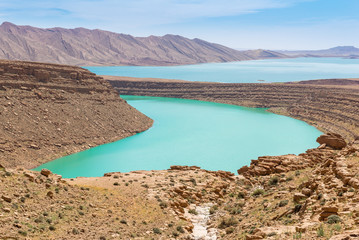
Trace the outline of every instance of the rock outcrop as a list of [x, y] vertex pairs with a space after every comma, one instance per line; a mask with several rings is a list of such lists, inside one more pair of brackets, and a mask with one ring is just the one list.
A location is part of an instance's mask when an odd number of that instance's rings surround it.
[[32, 168], [53, 159], [98, 145], [124, 138], [145, 130], [152, 125], [152, 120], [128, 105], [106, 81], [85, 69], [71, 66], [12, 61], [0, 61], [0, 164], [6, 167], [22, 166], [28, 168]]
[[334, 149], [338, 149], [339, 150], [345, 147], [346, 147], [347, 144], [342, 136], [338, 134], [332, 133], [328, 133], [326, 134], [321, 136], [317, 138], [317, 142], [320, 144], [324, 144]]

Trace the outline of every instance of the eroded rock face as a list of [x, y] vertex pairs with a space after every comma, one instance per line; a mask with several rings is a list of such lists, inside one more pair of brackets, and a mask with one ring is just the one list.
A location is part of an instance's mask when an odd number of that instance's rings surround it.
[[72, 66], [0, 60], [0, 164], [6, 167], [13, 167], [20, 166], [28, 168], [32, 168], [53, 159], [98, 145], [117, 140], [145, 130], [152, 125], [152, 120], [134, 109], [118, 96], [118, 94], [106, 81], [87, 70]]
[[334, 149], [338, 149], [338, 150], [342, 149], [347, 146], [347, 144], [343, 137], [341, 135], [334, 133], [328, 133], [324, 135], [322, 135], [319, 137], [318, 137], [316, 141], [320, 144], [324, 144]]

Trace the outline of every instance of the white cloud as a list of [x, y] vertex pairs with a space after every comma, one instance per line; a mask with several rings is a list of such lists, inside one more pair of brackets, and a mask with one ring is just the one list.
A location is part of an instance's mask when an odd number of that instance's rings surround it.
[[[80, 19], [88, 21], [89, 25], [95, 23], [108, 24], [112, 24], [116, 26], [130, 26], [135, 27], [142, 26], [149, 26], [159, 24], [164, 24], [177, 23], [191, 20], [196, 18], [211, 17], [231, 16], [251, 13], [266, 9], [287, 7], [293, 4], [310, 0], [75, 0], [60, 0], [56, 1], [50, 0], [32, 0], [34, 1], [20, 0], [4, 1], [0, 0], [0, 7], [11, 12], [12, 15], [16, 15], [16, 11], [21, 12], [28, 11], [27, 15], [31, 16], [31, 11], [37, 9], [37, 14], [39, 11], [46, 12], [46, 9], [57, 9], [72, 13], [68, 16], [79, 20]], [[32, 17], [37, 17], [34, 13]]]

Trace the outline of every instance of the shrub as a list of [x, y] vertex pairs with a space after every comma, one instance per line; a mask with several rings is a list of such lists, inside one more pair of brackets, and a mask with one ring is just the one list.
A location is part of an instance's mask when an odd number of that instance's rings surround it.
[[118, 186], [120, 184], [118, 182], [114, 182], [113, 185]]
[[153, 232], [156, 234], [161, 234], [161, 230], [158, 228], [153, 228]]
[[242, 199], [245, 198], [245, 193], [243, 192], [239, 192], [237, 196], [238, 199]]
[[49, 226], [49, 230], [53, 231], [57, 229], [53, 226]]
[[324, 230], [322, 225], [320, 225], [320, 226], [317, 230], [317, 236], [320, 237], [324, 237], [325, 233], [324, 235]]
[[222, 220], [218, 227], [221, 229], [224, 229], [228, 227], [234, 226], [238, 224], [238, 221], [233, 217], [229, 217], [231, 218], [226, 218], [222, 219]]
[[279, 207], [283, 207], [287, 205], [289, 202], [289, 200], [282, 200], [281, 202], [280, 200]]
[[255, 196], [263, 195], [264, 193], [264, 189], [257, 189], [253, 191], [252, 195]]
[[216, 205], [215, 205], [211, 207], [209, 211], [211, 213], [209, 214], [214, 214], [216, 210], [217, 211], [218, 210], [218, 206]]
[[181, 233], [184, 233], [185, 232], [182, 226], [177, 226], [176, 230]]
[[25, 231], [19, 230], [18, 233], [23, 236], [26, 237], [27, 236], [27, 232]]
[[327, 220], [328, 225], [329, 224], [332, 224], [341, 222], [341, 218], [337, 215], [330, 215]]
[[292, 181], [293, 180], [293, 176], [288, 176], [286, 179], [287, 183], [289, 181]]
[[272, 185], [273, 186], [278, 184], [279, 180], [278, 176], [274, 176], [272, 177], [271, 177], [269, 181], [269, 185]]
[[167, 203], [165, 202], [160, 202], [159, 206], [163, 209], [168, 207]]
[[234, 228], [232, 227], [230, 227], [226, 229], [226, 234], [230, 234], [234, 232]]
[[301, 204], [296, 204], [298, 205], [295, 205], [294, 209], [294, 213], [297, 213], [301, 210], [302, 206]]
[[198, 215], [198, 213], [195, 209], [191, 209], [187, 212], [194, 215]]

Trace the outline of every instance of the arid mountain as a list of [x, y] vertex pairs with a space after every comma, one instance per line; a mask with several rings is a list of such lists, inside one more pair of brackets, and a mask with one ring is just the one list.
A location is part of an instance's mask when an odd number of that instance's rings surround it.
[[279, 52], [286, 55], [290, 56], [294, 56], [315, 57], [339, 57], [358, 58], [359, 56], [359, 48], [357, 48], [353, 46], [340, 46], [332, 48], [323, 50], [312, 50], [292, 51], [277, 51]]
[[0, 27], [0, 58], [4, 59], [46, 62], [77, 65], [168, 65], [191, 64], [213, 62], [224, 62], [257, 59], [286, 57], [285, 55], [271, 51], [258, 50], [248, 51], [239, 51], [217, 44], [211, 43], [198, 39], [190, 39], [176, 35], [167, 35], [160, 37], [156, 36], [144, 37], [134, 37], [130, 35], [121, 34], [100, 30], [91, 30], [83, 28], [68, 29], [58, 28], [44, 29], [27, 26], [18, 26], [8, 22], [4, 22]]

